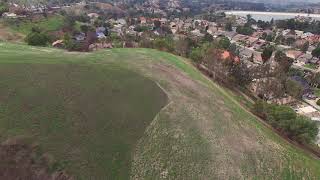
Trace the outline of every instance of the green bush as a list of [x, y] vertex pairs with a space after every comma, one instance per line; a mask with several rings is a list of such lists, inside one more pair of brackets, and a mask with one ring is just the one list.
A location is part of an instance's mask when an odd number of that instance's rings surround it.
[[70, 51], [80, 51], [81, 49], [81, 45], [74, 40], [73, 40], [69, 34], [65, 34], [63, 40], [64, 44], [64, 48]]
[[164, 37], [166, 38], [158, 38], [153, 41], [153, 48], [160, 50], [169, 52], [173, 52], [174, 50], [174, 44], [173, 39], [169, 37]]
[[254, 107], [254, 111], [257, 115], [265, 120], [271, 125], [275, 128], [281, 131], [282, 133], [287, 135], [291, 139], [296, 141], [300, 143], [310, 143], [315, 140], [318, 133], [318, 129], [315, 122], [306, 117], [297, 115], [295, 111], [291, 108], [287, 106], [278, 105], [272, 104], [268, 104], [260, 100], [258, 100]]
[[4, 3], [5, 2], [0, 2], [0, 16], [2, 16], [2, 14], [9, 11], [9, 9], [8, 4]]
[[320, 106], [320, 99], [318, 99], [316, 103], [316, 104]]
[[43, 33], [40, 29], [36, 28], [32, 28], [32, 30], [27, 36], [25, 39], [25, 41], [29, 44], [27, 45], [38, 46], [46, 46], [48, 44], [49, 40], [49, 39], [48, 35], [44, 32]]
[[219, 42], [219, 47], [226, 50], [230, 47], [231, 43], [229, 39], [225, 37], [224, 37], [220, 39]]
[[245, 26], [238, 26], [236, 30], [237, 33], [245, 35], [252, 35], [254, 31], [251, 27]]

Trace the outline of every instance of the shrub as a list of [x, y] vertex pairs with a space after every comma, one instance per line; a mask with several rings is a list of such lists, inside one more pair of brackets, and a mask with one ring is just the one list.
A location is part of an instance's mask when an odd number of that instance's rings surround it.
[[174, 44], [172, 38], [168, 37], [164, 38], [158, 38], [153, 41], [153, 47], [156, 49], [163, 50], [161, 51], [173, 52], [174, 50]]
[[37, 46], [45, 46], [47, 45], [49, 41], [49, 37], [46, 33], [41, 31], [40, 29], [36, 28], [32, 28], [32, 30], [27, 36], [25, 40], [28, 44], [28, 45]]
[[315, 140], [318, 133], [318, 129], [316, 123], [308, 118], [303, 116], [298, 116], [293, 109], [287, 106], [278, 105], [272, 104], [268, 104], [260, 100], [258, 100], [254, 107], [254, 111], [257, 115], [265, 120], [271, 125], [285, 134], [291, 139], [301, 143], [310, 143]]
[[74, 40], [73, 40], [69, 34], [65, 34], [63, 40], [64, 44], [64, 48], [70, 51], [80, 51], [81, 49], [81, 45]]
[[254, 31], [251, 27], [245, 26], [238, 26], [236, 30], [237, 33], [245, 35], [252, 35]]
[[229, 39], [225, 37], [224, 37], [220, 39], [219, 42], [219, 47], [226, 50], [227, 49], [229, 48], [231, 43]]

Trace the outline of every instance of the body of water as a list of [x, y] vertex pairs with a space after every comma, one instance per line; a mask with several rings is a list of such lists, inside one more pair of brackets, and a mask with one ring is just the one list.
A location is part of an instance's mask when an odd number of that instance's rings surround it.
[[258, 20], [269, 21], [273, 18], [275, 20], [291, 19], [297, 17], [295, 16], [309, 17], [316, 20], [320, 20], [320, 14], [315, 14], [297, 13], [278, 12], [267, 12], [249, 11], [226, 11], [225, 13], [228, 15], [234, 15], [246, 17], [246, 15], [250, 14], [255, 20]]

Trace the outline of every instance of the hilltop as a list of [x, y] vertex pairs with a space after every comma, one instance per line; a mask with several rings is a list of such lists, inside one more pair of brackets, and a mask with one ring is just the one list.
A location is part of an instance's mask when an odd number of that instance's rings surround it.
[[278, 179], [317, 179], [320, 175], [320, 164], [319, 160], [292, 146], [273, 133], [248, 112], [244, 110], [229, 92], [209, 80], [193, 67], [188, 60], [167, 53], [149, 49], [115, 49], [100, 51], [93, 53], [76, 53], [48, 48], [39, 48], [16, 44], [0, 43], [0, 104], [1, 108], [0, 131], [2, 141], [15, 137], [28, 137], [30, 142], [39, 144], [42, 152], [54, 158], [56, 163], [49, 165], [50, 172], [62, 170], [78, 179], [102, 179], [106, 177], [113, 179], [209, 179], [213, 177], [219, 179], [261, 179], [265, 178]]

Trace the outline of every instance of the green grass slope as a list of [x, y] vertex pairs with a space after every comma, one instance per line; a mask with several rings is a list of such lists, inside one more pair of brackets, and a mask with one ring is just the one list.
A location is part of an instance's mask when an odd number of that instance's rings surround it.
[[[243, 109], [229, 93], [206, 78], [184, 59], [170, 54], [148, 49], [115, 49], [89, 53], [71, 53], [55, 49], [30, 47], [28, 46], [0, 43], [0, 105], [1, 109], [0, 120], [1, 139], [17, 135], [31, 136], [40, 144], [44, 151], [54, 156], [69, 173], [85, 179], [224, 179], [320, 179], [320, 161], [290, 145], [261, 124], [249, 113]], [[150, 80], [158, 83], [169, 98], [168, 103], [160, 112], [156, 113], [165, 102], [161, 92]], [[119, 117], [116, 111], [129, 111]], [[133, 113], [138, 117], [131, 117]], [[121, 121], [114, 122], [110, 119]], [[113, 97], [117, 93], [122, 94]], [[117, 153], [112, 155], [106, 153]]]
[[17, 21], [13, 20], [13, 22], [8, 22], [7, 25], [15, 32], [17, 32], [26, 35], [31, 32], [32, 28], [34, 27], [38, 27], [43, 30], [48, 32], [53, 31], [59, 30], [63, 25], [63, 16], [57, 15], [53, 15], [55, 16], [50, 16], [46, 18], [44, 18], [37, 20], [33, 21], [27, 20]]

